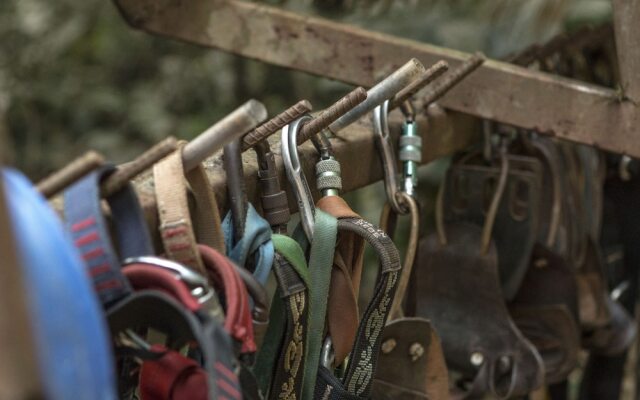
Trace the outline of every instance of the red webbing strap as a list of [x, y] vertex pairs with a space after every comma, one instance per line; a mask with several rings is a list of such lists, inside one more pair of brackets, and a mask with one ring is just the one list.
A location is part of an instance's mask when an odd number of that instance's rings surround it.
[[182, 355], [175, 351], [169, 350], [159, 345], [153, 345], [151, 349], [156, 352], [166, 352], [159, 360], [148, 360], [143, 363], [140, 372], [140, 392], [142, 400], [208, 400], [208, 388], [206, 372], [193, 360]]
[[226, 257], [210, 247], [203, 245], [198, 245], [198, 250], [203, 261], [209, 278], [217, 292], [224, 296], [225, 312], [225, 316], [224, 327], [231, 336], [241, 344], [241, 353], [254, 353], [257, 349], [254, 338], [253, 324], [248, 292], [242, 280], [231, 261]]
[[176, 278], [175, 273], [152, 265], [135, 263], [125, 266], [122, 270], [125, 276], [136, 291], [145, 290], [159, 290], [173, 297], [190, 311], [195, 312], [201, 308], [201, 304], [198, 301], [191, 293], [189, 289], [183, 282]]

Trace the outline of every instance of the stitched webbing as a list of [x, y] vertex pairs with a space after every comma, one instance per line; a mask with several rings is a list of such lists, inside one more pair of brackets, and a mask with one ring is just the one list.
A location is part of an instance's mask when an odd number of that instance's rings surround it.
[[156, 199], [159, 218], [159, 228], [165, 252], [169, 258], [193, 268], [198, 272], [206, 276], [203, 263], [197, 249], [197, 243], [194, 228], [197, 229], [199, 243], [209, 246], [224, 254], [224, 237], [221, 230], [220, 217], [216, 201], [205, 174], [203, 167], [199, 165], [187, 174], [196, 203], [196, 222], [194, 227], [188, 205], [187, 188], [182, 161], [182, 148], [156, 164], [153, 169]]
[[270, 317], [270, 322], [265, 339], [259, 352], [254, 370], [264, 394], [270, 391], [269, 398], [299, 398], [301, 393], [302, 379], [303, 375], [302, 366], [305, 362], [305, 350], [304, 345], [307, 332], [309, 305], [309, 301], [307, 288], [309, 284], [307, 266], [303, 251], [295, 240], [283, 235], [275, 234], [272, 239], [277, 252], [275, 259], [274, 270], [278, 281], [279, 289], [272, 302]]
[[[66, 225], [72, 236], [76, 246], [80, 251], [103, 305], [109, 305], [131, 293], [132, 289], [120, 270], [120, 261], [112, 244], [106, 221], [102, 213], [99, 192], [99, 184], [102, 178], [116, 170], [112, 167], [106, 167], [88, 175], [64, 192]], [[130, 185], [126, 187], [108, 198], [114, 221], [115, 235], [122, 258], [153, 254], [153, 249], [137, 198]]]
[[320, 210], [316, 210], [315, 217], [314, 234], [310, 249], [309, 264], [309, 278], [312, 283], [310, 289], [310, 309], [305, 367], [304, 368], [303, 399], [312, 399], [322, 350], [325, 327], [325, 322], [334, 252], [337, 235], [337, 220], [333, 217]]
[[338, 229], [355, 233], [365, 239], [373, 248], [380, 264], [380, 274], [375, 287], [373, 297], [370, 301], [360, 323], [345, 377], [343, 380], [342, 385], [338, 386], [337, 379], [327, 379], [324, 375], [320, 374], [316, 393], [327, 394], [327, 398], [331, 398], [332, 394], [343, 393], [339, 399], [344, 397], [344, 390], [353, 395], [366, 398], [370, 395], [373, 377], [376, 367], [382, 329], [386, 322], [392, 299], [396, 286], [398, 273], [401, 268], [400, 259], [397, 249], [389, 237], [381, 230], [361, 219], [351, 218], [338, 219]]
[[[358, 296], [364, 257], [364, 239], [355, 233], [347, 231], [339, 231], [333, 262], [327, 314], [328, 318], [328, 328], [332, 341], [335, 359], [335, 365], [340, 365], [351, 351], [356, 335], [360, 316], [358, 306]], [[318, 200], [317, 207], [337, 218], [362, 218], [353, 211], [340, 196], [327, 196]]]

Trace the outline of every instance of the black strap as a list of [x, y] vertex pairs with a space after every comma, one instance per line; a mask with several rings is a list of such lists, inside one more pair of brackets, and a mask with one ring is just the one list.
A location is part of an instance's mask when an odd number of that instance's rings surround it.
[[373, 296], [369, 303], [361, 320], [345, 376], [341, 381], [336, 378], [325, 368], [320, 368], [315, 389], [315, 398], [324, 399], [357, 399], [370, 397], [374, 374], [376, 369], [379, 350], [381, 342], [381, 334], [386, 322], [395, 290], [398, 276], [401, 266], [399, 253], [395, 245], [385, 232], [368, 222], [358, 218], [340, 218], [338, 222], [338, 229], [352, 232], [362, 237], [372, 246], [380, 264], [380, 269]]

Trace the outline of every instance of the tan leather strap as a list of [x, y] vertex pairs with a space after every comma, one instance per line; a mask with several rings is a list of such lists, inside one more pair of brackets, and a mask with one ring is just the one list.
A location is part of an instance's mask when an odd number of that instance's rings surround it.
[[[155, 165], [153, 169], [156, 199], [159, 218], [159, 228], [165, 252], [169, 258], [188, 266], [200, 273], [205, 273], [204, 265], [197, 249], [197, 240], [190, 214], [187, 194], [188, 188], [182, 163], [182, 145], [181, 148]], [[224, 239], [221, 232], [220, 217], [216, 202], [207, 180], [203, 167], [200, 165], [187, 174], [196, 202], [196, 217], [198, 238], [200, 242], [218, 250], [224, 250]]]
[[[335, 354], [335, 365], [340, 365], [351, 351], [357, 332], [359, 322], [358, 295], [362, 272], [365, 240], [354, 232], [338, 231], [328, 302], [328, 326]], [[327, 196], [318, 200], [317, 207], [336, 218], [362, 218], [352, 210], [343, 199], [338, 196]]]
[[[407, 289], [416, 257], [420, 227], [420, 211], [417, 203], [414, 198], [404, 192], [398, 192], [399, 202], [405, 206], [409, 211], [410, 223], [410, 228], [409, 239], [406, 250], [402, 269], [389, 314], [388, 320], [392, 321], [396, 319], [404, 317], [403, 302]], [[393, 210], [390, 204], [386, 203], [381, 214], [380, 223], [380, 228], [388, 234], [393, 239], [394, 234], [390, 222]]]

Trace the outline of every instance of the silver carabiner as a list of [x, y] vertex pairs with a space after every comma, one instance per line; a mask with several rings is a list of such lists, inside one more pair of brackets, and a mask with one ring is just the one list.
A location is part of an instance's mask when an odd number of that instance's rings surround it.
[[382, 163], [384, 175], [384, 185], [388, 202], [390, 203], [394, 211], [399, 214], [406, 214], [405, 208], [401, 206], [397, 196], [399, 186], [397, 178], [398, 174], [397, 167], [397, 163], [389, 131], [388, 120], [388, 111], [390, 101], [386, 100], [385, 102], [375, 108], [373, 114], [374, 139], [380, 155]]
[[191, 293], [197, 300], [199, 304], [204, 304], [214, 297], [215, 292], [208, 282], [206, 278], [179, 263], [162, 258], [151, 256], [142, 256], [138, 257], [131, 257], [124, 260], [123, 265], [133, 264], [137, 263], [155, 266], [174, 272], [179, 280], [183, 281], [189, 288]]
[[297, 136], [302, 125], [312, 119], [309, 115], [299, 118], [287, 126], [283, 127], [281, 135], [281, 154], [288, 179], [293, 189], [294, 194], [296, 198], [301, 218], [302, 227], [309, 241], [313, 239], [313, 231], [315, 216], [315, 208], [310, 190], [299, 159], [297, 147]]

